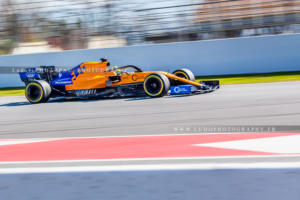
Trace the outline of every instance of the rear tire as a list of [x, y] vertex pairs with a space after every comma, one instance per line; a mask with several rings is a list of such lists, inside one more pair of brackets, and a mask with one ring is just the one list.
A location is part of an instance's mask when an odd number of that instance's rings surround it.
[[[177, 70], [172, 73], [173, 74], [181, 78], [187, 79], [188, 80], [195, 81], [195, 77], [192, 71], [188, 69], [184, 68], [182, 69]], [[175, 80], [173, 80], [172, 83], [172, 85], [178, 85], [182, 84], [182, 82]]]
[[148, 75], [144, 81], [143, 87], [144, 85], [144, 90], [148, 96], [153, 97], [151, 98], [161, 97], [167, 94], [169, 90], [170, 86], [170, 82], [168, 78], [163, 74], [155, 73]]
[[43, 103], [47, 102], [50, 97], [51, 91], [51, 87], [49, 83], [43, 80], [34, 80], [36, 81], [32, 81], [27, 84], [25, 90], [25, 96], [30, 103], [34, 104], [39, 103]]

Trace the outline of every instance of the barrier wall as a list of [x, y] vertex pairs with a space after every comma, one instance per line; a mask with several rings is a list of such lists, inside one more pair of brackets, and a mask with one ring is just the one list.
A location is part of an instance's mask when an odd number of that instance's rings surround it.
[[[295, 71], [300, 70], [300, 56], [298, 55], [300, 51], [300, 34], [288, 34], [284, 35], [268, 36], [204, 41], [183, 42], [164, 44], [100, 49], [77, 50], [58, 52], [23, 55], [14, 55], [0, 56], [0, 66], [36, 66], [45, 65], [68, 66], [74, 66], [84, 61], [96, 61], [103, 57], [109, 59], [113, 65], [121, 66], [131, 64], [138, 66], [145, 70], [158, 70], [171, 71], [183, 67], [188, 67], [197, 75], [215, 75], [265, 72], [286, 71]], [[17, 86], [22, 85], [17, 75], [2, 75], [0, 77], [0, 87]]]

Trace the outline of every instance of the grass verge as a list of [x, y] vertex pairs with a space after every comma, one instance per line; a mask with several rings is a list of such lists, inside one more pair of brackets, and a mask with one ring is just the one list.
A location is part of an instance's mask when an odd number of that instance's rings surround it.
[[196, 79], [197, 81], [202, 80], [202, 81], [207, 80], [220, 80], [220, 84], [222, 85], [233, 84], [243, 84], [258, 83], [277, 82], [296, 81], [300, 81], [300, 71], [295, 71], [293, 72], [282, 72], [268, 73], [252, 74], [248, 74], [228, 75], [208, 76], [197, 76]]
[[24, 95], [24, 91], [25, 87], [12, 87], [8, 88], [0, 88], [0, 97], [3, 96], [22, 96]]

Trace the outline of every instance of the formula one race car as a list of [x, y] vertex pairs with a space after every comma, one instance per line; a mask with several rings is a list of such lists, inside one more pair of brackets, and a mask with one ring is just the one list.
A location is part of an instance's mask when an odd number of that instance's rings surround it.
[[101, 62], [85, 62], [70, 70], [56, 70], [54, 66], [43, 66], [39, 68], [29, 68], [24, 72], [19, 73], [21, 80], [26, 83], [25, 95], [30, 103], [40, 103], [47, 102], [50, 98], [62, 96], [67, 97], [123, 97], [148, 95], [150, 97], [161, 97], [168, 94], [172, 95], [193, 94], [210, 92], [219, 88], [219, 81], [209, 81], [195, 82], [195, 78], [192, 72], [187, 69], [180, 69], [175, 71], [171, 74], [163, 71], [144, 72], [138, 67], [131, 65], [120, 67], [110, 67], [110, 63], [105, 59], [101, 59]]

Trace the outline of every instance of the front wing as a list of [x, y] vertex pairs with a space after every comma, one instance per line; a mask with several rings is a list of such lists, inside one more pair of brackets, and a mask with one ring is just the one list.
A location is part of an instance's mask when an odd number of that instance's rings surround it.
[[211, 92], [216, 90], [220, 88], [220, 85], [218, 80], [214, 80], [210, 81], [202, 81], [200, 82], [201, 86], [196, 86], [188, 84], [184, 85], [172, 86], [170, 88], [170, 95], [174, 95], [191, 94], [198, 94]]

